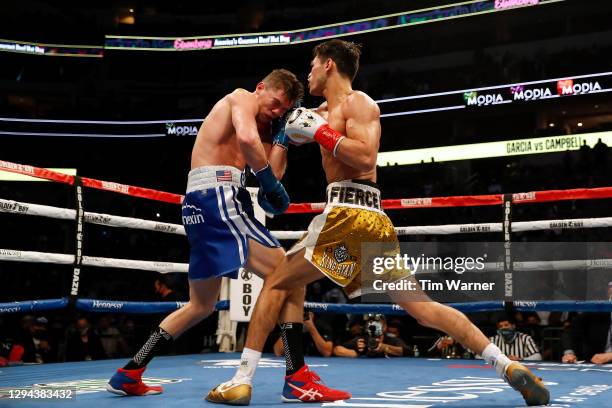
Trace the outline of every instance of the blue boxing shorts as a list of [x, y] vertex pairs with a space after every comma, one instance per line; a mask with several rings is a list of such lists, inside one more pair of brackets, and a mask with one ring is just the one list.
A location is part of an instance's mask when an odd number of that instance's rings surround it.
[[248, 237], [270, 248], [281, 247], [279, 243], [255, 217], [250, 194], [244, 186], [244, 173], [238, 169], [230, 166], [204, 166], [189, 171], [187, 190], [182, 206], [182, 221], [191, 247], [188, 277], [192, 280], [224, 276], [236, 279], [239, 268], [245, 265], [248, 258]]

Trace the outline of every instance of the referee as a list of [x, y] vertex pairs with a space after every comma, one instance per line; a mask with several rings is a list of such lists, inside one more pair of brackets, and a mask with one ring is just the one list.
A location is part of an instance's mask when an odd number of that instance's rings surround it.
[[538, 348], [535, 343], [532, 337], [526, 334], [517, 331], [515, 325], [507, 318], [505, 317], [497, 322], [497, 334], [489, 339], [490, 341], [498, 347], [503, 353], [507, 355], [510, 360], [541, 360], [542, 358]]

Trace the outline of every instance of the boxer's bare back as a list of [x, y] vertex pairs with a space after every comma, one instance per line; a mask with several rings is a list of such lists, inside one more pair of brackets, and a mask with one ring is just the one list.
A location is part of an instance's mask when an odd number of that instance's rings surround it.
[[[246, 160], [241, 150], [236, 128], [242, 125], [251, 125], [255, 122], [260, 137], [268, 155], [271, 147], [270, 122], [288, 109], [290, 103], [282, 90], [268, 89], [266, 94], [262, 96], [242, 89], [238, 89], [225, 96], [216, 103], [204, 120], [200, 128], [192, 152], [191, 169], [208, 165], [228, 165], [244, 170]], [[257, 98], [264, 98], [259, 104]]]

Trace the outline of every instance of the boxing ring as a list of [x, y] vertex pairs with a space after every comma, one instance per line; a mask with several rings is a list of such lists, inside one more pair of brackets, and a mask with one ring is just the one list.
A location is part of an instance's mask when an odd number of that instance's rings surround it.
[[[88, 312], [154, 313], [169, 312], [181, 307], [185, 302], [133, 302], [108, 299], [86, 299], [79, 296], [79, 278], [83, 266], [186, 273], [189, 265], [181, 263], [84, 256], [82, 243], [85, 223], [179, 235], [185, 235], [182, 225], [84, 211], [83, 198], [85, 187], [180, 205], [183, 197], [175, 194], [100, 180], [62, 174], [36, 167], [0, 161], [0, 169], [70, 185], [74, 190], [75, 210], [10, 200], [0, 198], [0, 212], [53, 218], [75, 221], [75, 252], [71, 254], [39, 252], [10, 248], [0, 249], [0, 261], [27, 262], [73, 265], [72, 284], [67, 295], [62, 298], [0, 303], [0, 313], [18, 313], [71, 308]], [[321, 405], [328, 407], [449, 407], [524, 406], [521, 396], [499, 379], [492, 368], [479, 360], [408, 358], [386, 359], [356, 359], [307, 357], [308, 362], [331, 386], [351, 390], [354, 399]], [[10, 399], [10, 388], [32, 390], [67, 388], [74, 391], [76, 398], [70, 400], [44, 399], [43, 404], [53, 406], [157, 406], [199, 406], [206, 403], [202, 398], [209, 389], [232, 375], [239, 362], [237, 353], [212, 353], [156, 358], [145, 374], [145, 382], [164, 385], [165, 394], [140, 398], [121, 398], [105, 392], [105, 385], [116, 368], [124, 364], [127, 359], [0, 367], [0, 406], [40, 406], [42, 401]], [[510, 232], [612, 227], [612, 217], [548, 220], [513, 222], [501, 208], [509, 209], [514, 205], [571, 200], [612, 199], [612, 187], [600, 188], [528, 192], [509, 195], [499, 194], [472, 196], [382, 200], [386, 210], [447, 207], [498, 206], [506, 216], [497, 223], [396, 227], [398, 235], [425, 235]], [[612, 365], [543, 363], [526, 362], [549, 385], [552, 406], [575, 407], [609, 407], [612, 394]], [[255, 378], [252, 405], [265, 407], [280, 406], [284, 360], [276, 358], [263, 358]], [[612, 311], [612, 301], [560, 301], [526, 302], [516, 301], [510, 305], [517, 311]], [[404, 314], [398, 306], [389, 304], [333, 304], [306, 302], [305, 308], [319, 312]], [[467, 312], [504, 310], [509, 304], [502, 300], [451, 304], [458, 309]], [[324, 203], [291, 204], [287, 214], [322, 212]], [[279, 239], [297, 239], [303, 231], [271, 231]], [[515, 262], [514, 268], [528, 270], [538, 265]], [[217, 303], [217, 310], [228, 310], [230, 301], [222, 300]], [[609, 270], [612, 260], [604, 260]]]

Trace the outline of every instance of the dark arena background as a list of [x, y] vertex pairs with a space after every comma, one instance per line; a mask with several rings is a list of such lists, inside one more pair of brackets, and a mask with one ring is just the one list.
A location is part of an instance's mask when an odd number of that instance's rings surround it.
[[[417, 245], [425, 251], [482, 242], [503, 248], [504, 257], [489, 260], [501, 290], [492, 297], [471, 296], [450, 301], [488, 336], [503, 343], [508, 329], [528, 344], [504, 351], [530, 368], [550, 390], [552, 407], [612, 407], [612, 378], [612, 2], [604, 0], [478, 0], [461, 2], [417, 0], [239, 1], [61, 1], [7, 0], [0, 3], [0, 406], [151, 406], [186, 407], [212, 405], [203, 399], [209, 389], [230, 378], [238, 364], [260, 284], [245, 270], [236, 281], [225, 281], [214, 313], [190, 329], [150, 364], [144, 382], [165, 387], [162, 395], [126, 399], [106, 392], [106, 383], [139, 349], [165, 316], [189, 302], [187, 268], [191, 255], [180, 215], [194, 141], [204, 118], [219, 99], [238, 88], [252, 91], [273, 68], [288, 68], [306, 85], [314, 46], [335, 37], [362, 44], [360, 67], [352, 86], [378, 102], [382, 132], [376, 170], [384, 209], [396, 228], [403, 249]], [[305, 360], [330, 386], [351, 391], [353, 399], [317, 404], [328, 407], [518, 407], [525, 402], [482, 358], [441, 332], [425, 327], [390, 302], [348, 299], [340, 288], [324, 277], [306, 288]], [[292, 201], [286, 214], [265, 218], [265, 224], [287, 250], [324, 208], [326, 182], [319, 145], [312, 143], [288, 148], [288, 166], [282, 181]], [[252, 406], [281, 406], [284, 366], [277, 327], [268, 339], [254, 382]], [[401, 346], [401, 356], [352, 350], [359, 340]], [[324, 99], [309, 95], [307, 86], [302, 106], [318, 107]], [[315, 338], [331, 342], [328, 353], [318, 349]], [[382, 322], [383, 335], [375, 340], [373, 322]], [[247, 171], [247, 186], [258, 187], [257, 179]], [[529, 251], [533, 243], [544, 244], [545, 250]]]

